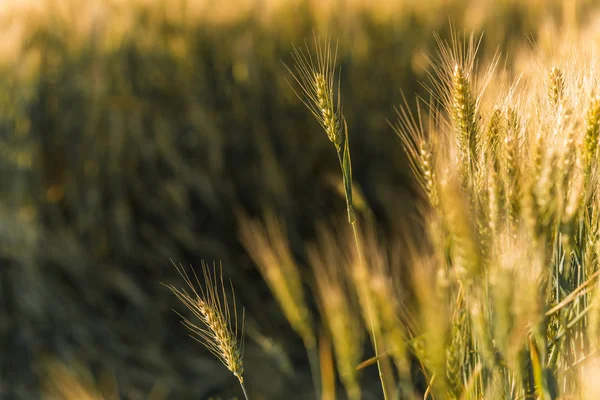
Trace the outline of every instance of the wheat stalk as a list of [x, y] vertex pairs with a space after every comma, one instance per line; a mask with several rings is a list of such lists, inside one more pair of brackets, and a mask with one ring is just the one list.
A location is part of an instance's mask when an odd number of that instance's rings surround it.
[[[337, 45], [333, 52], [328, 40], [324, 46], [318, 36], [314, 35], [315, 60], [314, 62], [307, 44], [305, 43], [306, 53], [295, 46], [292, 55], [296, 72], [284, 64], [288, 71], [301, 88], [300, 94], [290, 85], [296, 94], [316, 118], [324, 129], [329, 139], [335, 147], [342, 174], [345, 192], [348, 220], [353, 229], [355, 245], [359, 262], [363, 263], [363, 259], [352, 195], [352, 168], [347, 124], [341, 109], [339, 79], [337, 86], [337, 96], [334, 96], [335, 90], [334, 79], [337, 56]], [[376, 333], [372, 313], [372, 305], [369, 299], [367, 312], [369, 316], [373, 347], [377, 358], [379, 352]], [[385, 375], [378, 357], [377, 362], [384, 399], [388, 399], [388, 392]]]

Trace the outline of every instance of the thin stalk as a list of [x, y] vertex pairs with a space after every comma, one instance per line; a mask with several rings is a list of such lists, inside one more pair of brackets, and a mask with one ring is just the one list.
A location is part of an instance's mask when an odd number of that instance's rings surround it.
[[322, 397], [321, 390], [319, 375], [318, 371], [320, 370], [319, 365], [319, 357], [317, 351], [317, 347], [313, 345], [309, 347], [305, 345], [305, 349], [306, 349], [309, 362], [309, 366], [311, 371], [311, 376], [313, 381], [313, 385], [318, 399]]
[[[373, 346], [380, 379], [383, 393], [384, 397], [384, 400], [388, 400], [388, 395], [387, 386], [381, 364], [377, 342], [377, 339], [372, 315], [371, 302], [369, 301], [367, 306], [368, 310], [367, 310], [372, 337], [373, 342]], [[356, 246], [359, 263], [362, 267], [363, 263], [363, 257], [360, 243], [360, 239], [358, 233], [357, 222], [355, 221], [351, 223], [353, 230], [355, 244]]]
[[240, 379], [239, 382], [243, 392], [244, 396], [246, 400], [249, 400], [249, 397], [244, 384], [243, 382], [244, 381]]

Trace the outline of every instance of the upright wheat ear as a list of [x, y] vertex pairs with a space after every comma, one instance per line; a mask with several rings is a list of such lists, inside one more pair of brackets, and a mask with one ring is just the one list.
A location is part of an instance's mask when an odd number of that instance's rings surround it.
[[190, 290], [191, 295], [184, 289], [178, 289], [172, 285], [166, 285], [189, 310], [203, 323], [206, 328], [201, 328], [180, 314], [183, 323], [191, 332], [191, 336], [201, 343], [229, 369], [239, 381], [245, 396], [247, 400], [248, 397], [243, 381], [243, 315], [242, 320], [241, 338], [238, 339], [237, 311], [235, 305], [235, 295], [234, 299], [233, 316], [231, 313], [228, 302], [222, 275], [222, 267], [219, 267], [218, 276], [215, 263], [212, 268], [202, 261], [204, 287], [200, 282], [197, 275], [193, 272], [197, 288], [184, 268], [174, 264]]
[[456, 64], [451, 77], [452, 87], [452, 105], [451, 109], [452, 117], [457, 133], [459, 149], [466, 168], [471, 168], [470, 171], [474, 171], [478, 155], [475, 118], [475, 101], [472, 95], [471, 88], [470, 74], [461, 65]]

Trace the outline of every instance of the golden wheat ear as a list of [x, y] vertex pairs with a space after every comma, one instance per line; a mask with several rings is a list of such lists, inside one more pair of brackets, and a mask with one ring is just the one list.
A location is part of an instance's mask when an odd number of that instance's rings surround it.
[[337, 44], [333, 50], [328, 39], [323, 43], [318, 36], [314, 34], [314, 56], [312, 55], [307, 43], [305, 43], [305, 49], [294, 46], [292, 53], [293, 63], [292, 69], [284, 63], [284, 65], [296, 83], [299, 87], [299, 92], [290, 81], [290, 86], [298, 97], [312, 113], [325, 131], [329, 139], [335, 146], [338, 153], [342, 150], [344, 140], [342, 126], [343, 115], [341, 111], [339, 91], [339, 81], [337, 87], [338, 91], [336, 94], [335, 83], [335, 73], [337, 57]]
[[[333, 49], [329, 39], [322, 41], [315, 33], [314, 38], [314, 56], [306, 42], [304, 48], [294, 47], [291, 54], [293, 59], [293, 68], [283, 63], [295, 83], [288, 81], [293, 91], [315, 117], [325, 132], [329, 140], [334, 144], [342, 173], [349, 222], [353, 225], [356, 219], [352, 198], [352, 172], [350, 154], [350, 145], [348, 137], [348, 127], [342, 111], [340, 91], [340, 76], [338, 72], [337, 83], [335, 82], [337, 55], [337, 44]], [[299, 86], [298, 90], [293, 86]]]
[[243, 378], [244, 316], [242, 312], [242, 327], [238, 330], [238, 318], [234, 291], [231, 285], [233, 300], [233, 315], [228, 301], [222, 274], [222, 266], [217, 267], [213, 262], [212, 268], [202, 261], [202, 276], [205, 284], [202, 285], [196, 273], [192, 268], [193, 277], [191, 277], [183, 266], [172, 263], [183, 278], [190, 292], [185, 289], [178, 289], [172, 285], [166, 285], [197, 319], [202, 322], [202, 326], [198, 326], [185, 317], [178, 313], [182, 318], [183, 325], [191, 332], [190, 336], [202, 344], [226, 366], [238, 380], [244, 393], [245, 399], [249, 400]]

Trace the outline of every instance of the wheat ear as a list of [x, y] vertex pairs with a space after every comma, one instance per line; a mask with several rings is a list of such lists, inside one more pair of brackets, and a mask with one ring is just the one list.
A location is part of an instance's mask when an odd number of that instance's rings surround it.
[[225, 365], [239, 381], [246, 400], [248, 399], [243, 377], [243, 350], [244, 344], [243, 337], [243, 314], [241, 333], [239, 337], [237, 310], [235, 304], [235, 294], [233, 300], [233, 316], [229, 306], [222, 274], [222, 266], [217, 267], [213, 264], [212, 270], [206, 263], [202, 262], [204, 285], [201, 284], [197, 274], [193, 271], [193, 281], [183, 266], [174, 265], [191, 291], [191, 295], [184, 289], [178, 289], [172, 285], [166, 285], [187, 308], [200, 320], [205, 327], [200, 327], [181, 315], [183, 325], [191, 332], [190, 336], [202, 344]]

